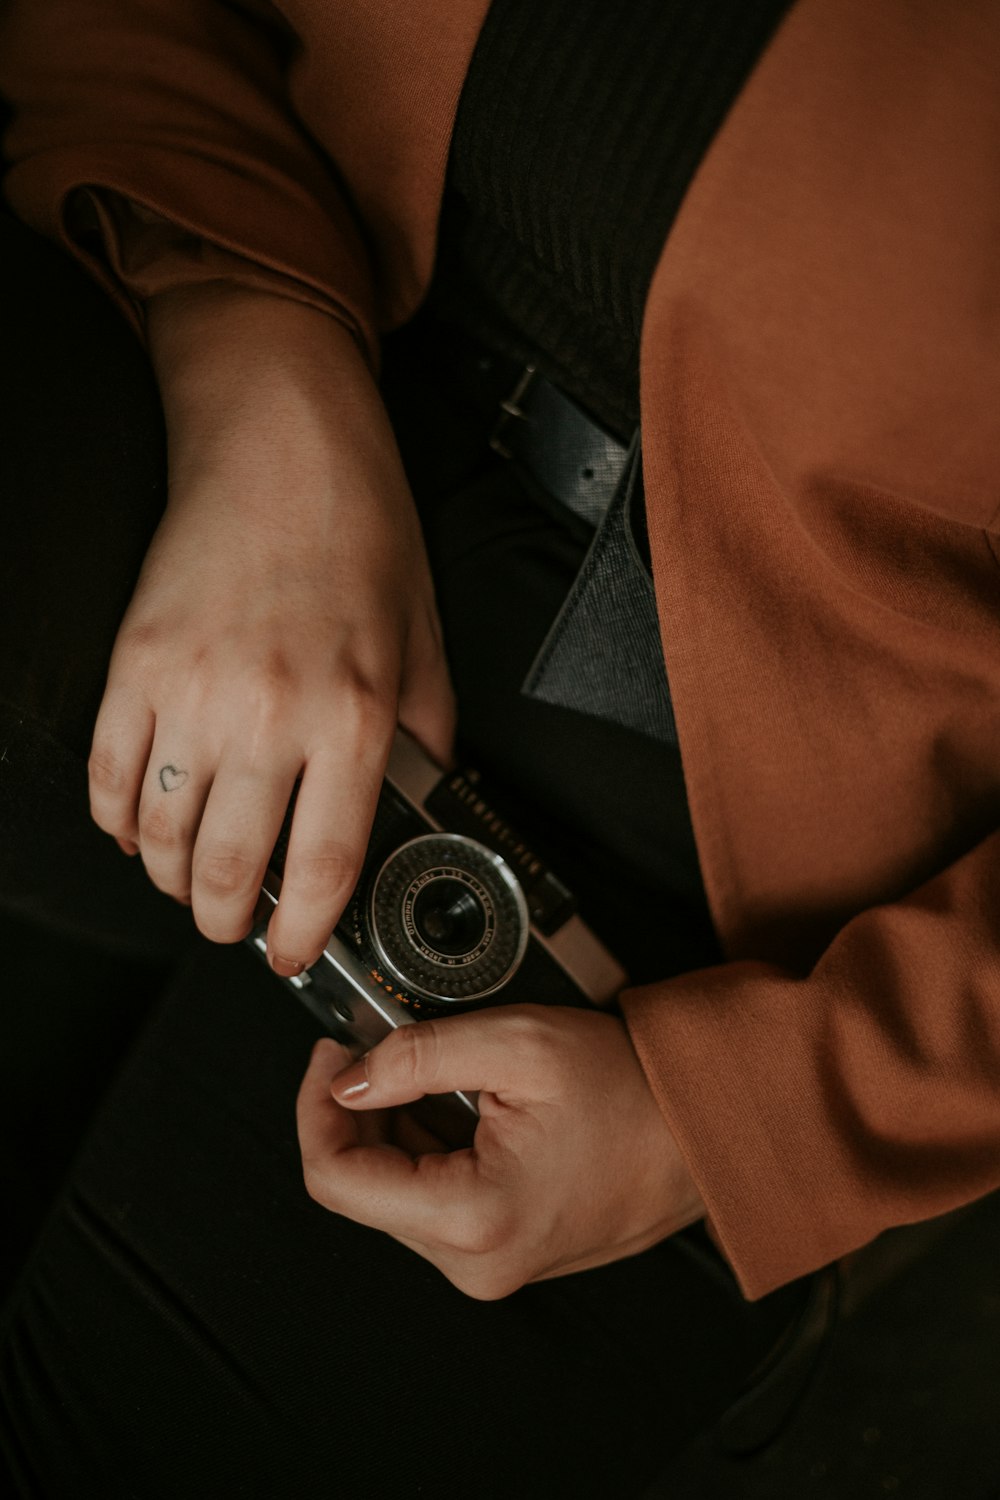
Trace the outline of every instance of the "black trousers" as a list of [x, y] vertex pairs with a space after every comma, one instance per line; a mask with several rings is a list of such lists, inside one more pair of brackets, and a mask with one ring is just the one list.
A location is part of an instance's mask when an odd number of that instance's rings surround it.
[[[701, 1233], [686, 1233], [626, 1262], [527, 1288], [498, 1304], [476, 1304], [394, 1240], [326, 1213], [304, 1195], [294, 1134], [293, 1101], [316, 1031], [309, 1014], [243, 949], [214, 949], [193, 934], [188, 913], [165, 900], [87, 819], [84, 761], [112, 641], [164, 498], [163, 426], [145, 358], [116, 312], [63, 257], [8, 218], [0, 218], [2, 281], [0, 500], [3, 515], [0, 683], [0, 904], [39, 934], [57, 931], [70, 985], [74, 942], [167, 983], [93, 1119], [5, 1304], [0, 1332], [0, 1447], [15, 1493], [42, 1497], [329, 1496], [625, 1496], [640, 1493], [678, 1448], [723, 1409], [804, 1302], [798, 1285], [750, 1307]], [[626, 762], [667, 823], [677, 815], [667, 775], [640, 737], [594, 725], [585, 736], [557, 710], [524, 702], [517, 693], [527, 654], [579, 562], [580, 548], [488, 454], [473, 416], [423, 377], [419, 335], [390, 352], [387, 388], [425, 518], [468, 749], [506, 780], [549, 846], [572, 864], [589, 918], [624, 944], [637, 975], [687, 963], [683, 914], [655, 922], [642, 907], [644, 858], [655, 882], [664, 864], [640, 847], [625, 880], [619, 867], [636, 839], [634, 801], [608, 787], [608, 766]], [[46, 1009], [18, 1023], [37, 1026], [50, 1057], [73, 1045]], [[31, 1136], [10, 1131], [2, 1148], [10, 1177], [31, 1164]], [[43, 1101], [52, 1076], [39, 1061], [29, 1084]], [[12, 1042], [0, 1013], [0, 1050]]]

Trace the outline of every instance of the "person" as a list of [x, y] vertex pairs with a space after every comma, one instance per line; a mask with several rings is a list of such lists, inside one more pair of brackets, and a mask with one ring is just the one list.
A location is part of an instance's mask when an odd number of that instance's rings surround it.
[[[540, 19], [515, 2], [388, 9], [97, 3], [85, 54], [61, 0], [6, 9], [0, 85], [11, 99], [9, 202], [103, 278], [147, 340], [167, 423], [170, 493], [116, 639], [89, 753], [93, 816], [215, 942], [242, 939], [293, 785], [300, 780], [283, 891], [267, 937], [271, 967], [290, 976], [312, 963], [355, 881], [396, 720], [446, 764], [459, 737], [571, 868], [585, 916], [630, 968], [618, 1015], [526, 1005], [427, 1022], [385, 1042], [360, 1065], [321, 1041], [299, 1091], [299, 1141], [316, 1213], [295, 1196], [279, 1119], [305, 1028], [226, 955], [198, 956], [129, 1064], [21, 1281], [5, 1334], [6, 1457], [24, 1491], [164, 1494], [182, 1484], [265, 1495], [313, 1481], [362, 1493], [635, 1493], [766, 1351], [797, 1305], [796, 1281], [894, 1225], [945, 1211], [997, 1186], [992, 874], [996, 858], [994, 515], [996, 348], [989, 329], [993, 17], [971, 2], [943, 20], [929, 5], [723, 7], [685, 21], [679, 8], [637, 5], [628, 25], [562, 4]], [[114, 545], [85, 570], [117, 581], [89, 636], [99, 664], [118, 625], [113, 604], [158, 499], [148, 486], [143, 509], [89, 498], [74, 526]], [[472, 1153], [440, 1153], [402, 1124], [397, 1105], [451, 1087], [482, 1089], [482, 1119]], [[525, 368], [536, 371], [527, 426], [573, 454], [571, 495], [521, 443]], [[595, 516], [576, 505], [580, 441], [597, 442], [613, 476]], [[72, 744], [94, 710], [94, 674], [73, 706]], [[703, 1218], [750, 1305], [691, 1226]]]

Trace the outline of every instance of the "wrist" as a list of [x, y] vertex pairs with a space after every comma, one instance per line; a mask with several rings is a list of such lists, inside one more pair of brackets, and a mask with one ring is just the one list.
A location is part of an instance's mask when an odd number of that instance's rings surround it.
[[161, 394], [170, 445], [170, 465], [173, 480], [190, 470], [258, 468], [266, 454], [285, 466], [305, 463], [345, 421], [381, 413], [381, 403], [371, 371], [352, 333], [336, 319], [312, 307], [269, 293], [218, 282], [167, 291], [148, 300], [146, 308], [149, 349]]
[[348, 328], [315, 308], [263, 292], [217, 283], [168, 292], [150, 300], [147, 309], [150, 349], [161, 391], [169, 441], [170, 516], [186, 525], [192, 517], [253, 526], [287, 547], [295, 536], [305, 545], [320, 532], [330, 540], [329, 519], [384, 537], [387, 524], [404, 537], [417, 525], [395, 438], [372, 372]]

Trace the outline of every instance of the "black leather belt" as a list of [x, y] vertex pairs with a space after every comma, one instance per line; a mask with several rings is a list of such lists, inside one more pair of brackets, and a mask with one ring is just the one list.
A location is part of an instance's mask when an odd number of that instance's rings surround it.
[[552, 501], [585, 525], [590, 544], [579, 573], [523, 684], [522, 691], [539, 700], [611, 721], [665, 743], [676, 744], [676, 730], [664, 663], [655, 598], [645, 547], [644, 504], [639, 433], [627, 445], [608, 432], [534, 366], [520, 366], [478, 345], [465, 352], [466, 368], [459, 376], [470, 379], [479, 409], [494, 412], [490, 447], [528, 476]]
[[532, 365], [526, 366], [509, 395], [500, 402], [500, 413], [489, 443], [494, 451], [525, 466], [548, 493], [595, 528], [599, 525], [625, 472], [630, 448], [605, 430]]

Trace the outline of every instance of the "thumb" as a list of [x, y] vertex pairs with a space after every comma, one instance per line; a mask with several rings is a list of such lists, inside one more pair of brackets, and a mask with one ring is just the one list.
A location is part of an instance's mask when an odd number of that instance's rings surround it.
[[541, 1084], [538, 1041], [534, 1033], [545, 1029], [530, 1013], [545, 1010], [541, 1007], [517, 1006], [410, 1024], [391, 1033], [362, 1059], [333, 1078], [330, 1088], [336, 1101], [348, 1108], [385, 1108], [409, 1103], [426, 1095], [462, 1090], [487, 1091], [513, 1103], [515, 1097], [535, 1097]]

